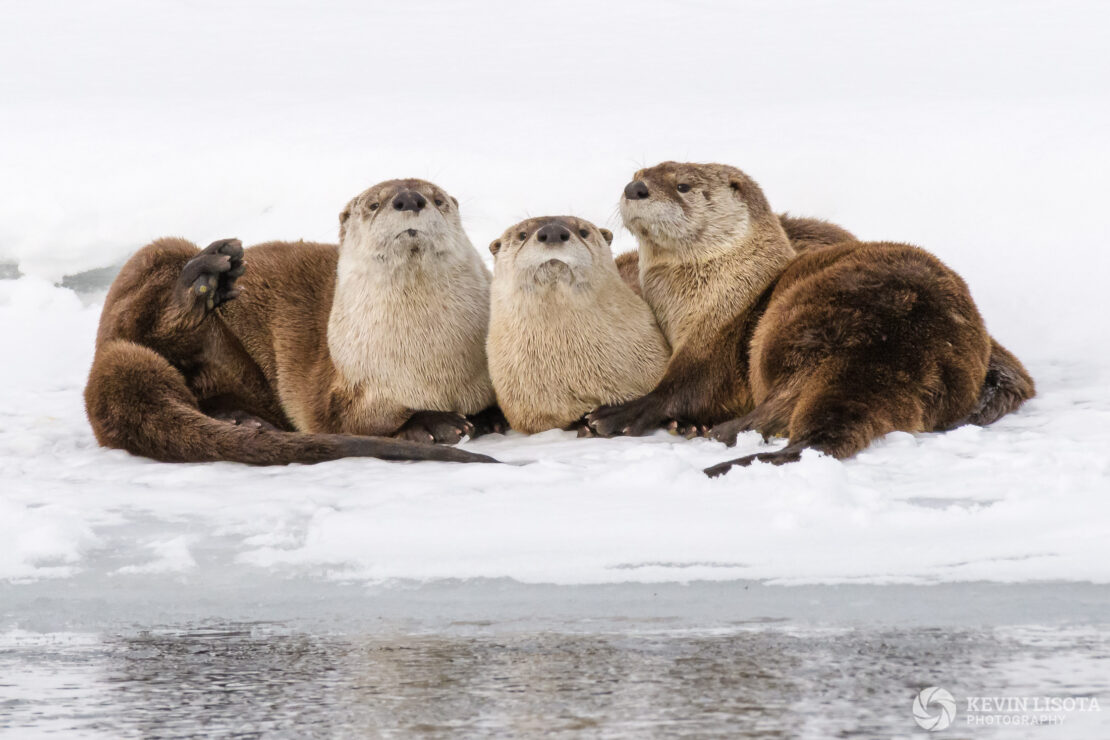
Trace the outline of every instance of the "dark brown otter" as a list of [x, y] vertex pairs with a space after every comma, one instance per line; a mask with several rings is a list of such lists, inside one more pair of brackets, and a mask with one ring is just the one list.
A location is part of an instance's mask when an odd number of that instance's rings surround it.
[[[220, 240], [203, 250], [182, 239], [161, 239], [143, 248], [127, 262], [109, 291], [101, 317], [93, 365], [85, 393], [87, 414], [99, 443], [159, 460], [176, 462], [233, 461], [260, 465], [316, 462], [352, 456], [400, 460], [495, 462], [489, 457], [414, 440], [452, 441], [475, 428], [463, 415], [476, 413], [493, 402], [484, 347], [488, 308], [488, 273], [461, 228], [454, 201], [432, 184], [413, 180], [381, 183], [352, 201], [341, 217], [341, 245], [273, 242], [244, 250], [238, 240]], [[441, 315], [435, 328], [420, 332], [420, 315], [403, 305], [404, 321], [421, 336], [374, 337], [372, 328], [351, 319], [358, 311], [382, 310], [372, 301], [396, 280], [405, 282], [397, 290], [419, 301], [422, 289], [459, 292], [444, 299], [444, 307], [465, 306], [462, 316]], [[389, 378], [388, 394], [370, 378], [356, 376], [363, 364], [375, 370], [406, 364], [427, 368], [425, 373], [396, 373]], [[370, 358], [363, 358], [354, 339], [381, 343]], [[332, 359], [335, 351], [346, 353], [347, 366]], [[437, 341], [439, 328], [449, 340]]]
[[[1030, 389], [1011, 377], [1009, 386], [1018, 392], [991, 395], [987, 364], [993, 345], [963, 280], [931, 254], [908, 244], [847, 242], [837, 245], [820, 244], [798, 256], [757, 184], [737, 169], [725, 166], [666, 163], [639, 173], [625, 191], [621, 215], [640, 243], [641, 286], [675, 352], [657, 389], [641, 399], [599, 410], [588, 417], [598, 434], [643, 434], [669, 418], [694, 426], [713, 426], [713, 436], [731, 444], [740, 430], [789, 435], [786, 449], [733, 460], [706, 470], [711, 476], [758, 459], [779, 463], [798, 459], [803, 448], [814, 448], [840, 458], [849, 457], [888, 431], [934, 431], [997, 415]], [[1010, 354], [998, 346], [1003, 363], [1020, 368]]]
[[[1020, 361], [992, 337], [987, 376], [980, 391], [978, 406], [968, 417], [967, 423], [984, 426], [1017, 409], [1036, 394], [1034, 380]], [[784, 213], [779, 215], [779, 221], [795, 252], [799, 254], [858, 240], [852, 233], [833, 223], [815, 218], [793, 217]], [[637, 294], [642, 296], [639, 272], [639, 254], [635, 250], [617, 255], [616, 262], [621, 276]], [[671, 428], [691, 433], [708, 430], [704, 425], [681, 425], [674, 423]]]

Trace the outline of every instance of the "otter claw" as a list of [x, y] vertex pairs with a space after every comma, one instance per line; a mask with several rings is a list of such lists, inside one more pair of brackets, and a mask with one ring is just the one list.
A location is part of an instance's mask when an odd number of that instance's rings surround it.
[[454, 444], [460, 441], [463, 435], [468, 433], [472, 430], [472, 426], [456, 413], [439, 411], [418, 411], [413, 413], [401, 428], [396, 432], [395, 436], [416, 441], [427, 441], [437, 443]]

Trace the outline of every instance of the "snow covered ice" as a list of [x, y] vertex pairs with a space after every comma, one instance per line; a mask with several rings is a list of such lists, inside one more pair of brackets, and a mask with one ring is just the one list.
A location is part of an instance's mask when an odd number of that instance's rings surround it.
[[[287, 571], [366, 580], [495, 577], [555, 583], [755, 578], [784, 582], [932, 582], [958, 580], [1110, 580], [1110, 355], [1104, 282], [1110, 263], [1104, 210], [1110, 182], [1105, 50], [1082, 5], [1048, 9], [948, 5], [927, 14], [767, 5], [702, 7], [694, 14], [665, 3], [593, 8], [566, 3], [557, 14], [493, 4], [479, 15], [440, 5], [414, 22], [404, 11], [342, 4], [316, 9], [281, 3], [258, 15], [246, 7], [114, 4], [69, 7], [64, 17], [28, 6], [8, 8], [2, 47], [4, 90], [0, 262], [17, 265], [22, 278], [0, 282], [0, 325], [6, 351], [0, 395], [0, 578], [65, 578], [98, 567], [123, 577], [152, 570], [203, 579], [206, 568]], [[617, 251], [635, 247], [614, 210], [622, 185], [636, 167], [668, 158], [730, 162], [756, 176], [776, 209], [830, 218], [865, 238], [899, 239], [927, 246], [963, 274], [995, 336], [1023, 359], [1038, 382], [1039, 397], [988, 429], [966, 427], [944, 435], [893, 434], [846, 464], [809, 454], [799, 465], [735, 470], [722, 480], [705, 480], [701, 467], [762, 447], [757, 434], [744, 436], [735, 452], [713, 442], [671, 438], [579, 440], [568, 433], [484, 438], [467, 446], [522, 466], [468, 468], [349, 460], [312, 467], [262, 470], [232, 465], [162, 465], [96, 447], [79, 396], [89, 366], [100, 298], [53, 286], [65, 276], [116, 265], [155, 235], [180, 234], [202, 243], [224, 236], [333, 240], [341, 204], [370, 183], [393, 176], [428, 176], [459, 196], [468, 231], [479, 249], [522, 215], [569, 211], [615, 229]], [[421, 66], [419, 91], [387, 66], [418, 32], [421, 47], [436, 50]], [[568, 51], [538, 57], [516, 29], [540, 18]], [[640, 42], [665, 26], [675, 41], [662, 60]], [[1057, 72], [1020, 52], [1053, 42]], [[836, 22], [849, 42], [827, 48], [820, 30]], [[762, 33], [736, 41], [736, 29], [755, 13]], [[196, 558], [218, 539], [222, 559], [206, 564]], [[944, 58], [926, 52], [944, 40]]]
[[[0, 503], [0, 573], [7, 578], [73, 578], [86, 569], [103, 570], [121, 579], [151, 571], [199, 579], [234, 568], [245, 579], [256, 569], [343, 579], [510, 578], [529, 583], [571, 584], [742, 578], [787, 583], [1077, 580], [1105, 583], [1109, 580], [1110, 380], [1106, 366], [1075, 359], [1030, 361], [1040, 394], [1021, 411], [987, 428], [965, 427], [946, 434], [891, 434], [847, 464], [809, 452], [800, 464], [736, 469], [720, 480], [707, 479], [700, 470], [727, 457], [765, 448], [757, 433], [742, 437], [735, 451], [708, 440], [678, 438], [661, 431], [648, 438], [579, 439], [569, 432], [484, 437], [465, 445], [514, 465], [398, 464], [358, 458], [313, 466], [259, 469], [235, 464], [166, 465], [97, 447], [84, 418], [81, 394], [97, 320], [97, 305], [84, 306], [72, 292], [29, 277], [0, 283], [0, 326], [9, 345], [25, 347], [3, 386], [2, 475], [6, 489]], [[202, 563], [199, 552], [220, 554]]]
[[[448, 4], [146, 3], [115, 0], [94, 4], [7, 4], [0, 16], [0, 414], [0, 630], [97, 631], [108, 622], [168, 624], [216, 592], [208, 617], [269, 615], [236, 611], [237, 591], [268, 604], [303, 593], [305, 607], [320, 594], [382, 594], [442, 586], [463, 601], [505, 583], [538, 605], [561, 588], [746, 582], [798, 589], [854, 584], [876, 595], [911, 586], [955, 589], [947, 604], [963, 603], [987, 582], [1023, 588], [1075, 586], [1075, 620], [1107, 623], [1105, 586], [1110, 580], [1110, 332], [1108, 326], [1110, 151], [1110, 57], [1103, 40], [1110, 15], [1100, 3], [932, 3], [928, 5], [757, 3]], [[742, 436], [736, 448], [659, 433], [642, 439], [576, 439], [572, 433], [490, 436], [464, 444], [513, 465], [394, 464], [362, 459], [266, 470], [231, 464], [165, 465], [97, 447], [84, 416], [82, 396], [106, 282], [126, 257], [157, 235], [180, 235], [202, 244], [221, 238], [335, 240], [338, 212], [349, 197], [383, 178], [429, 178], [459, 198], [465, 227], [480, 252], [507, 225], [530, 215], [571, 212], [615, 231], [614, 252], [635, 248], [615, 209], [631, 172], [665, 159], [727, 162], [758, 180], [776, 210], [831, 219], [864, 238], [912, 242], [932, 250], [966, 279], [992, 334], [1022, 360], [1038, 383], [1038, 397], [990, 427], [923, 435], [892, 434], [846, 463], [810, 454], [782, 468], [758, 464], [710, 481], [705, 466], [766, 447], [755, 433]], [[67, 612], [65, 596], [88, 598]]]

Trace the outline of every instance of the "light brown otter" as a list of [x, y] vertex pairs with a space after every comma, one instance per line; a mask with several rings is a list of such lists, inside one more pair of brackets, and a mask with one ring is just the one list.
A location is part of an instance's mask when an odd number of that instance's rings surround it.
[[[987, 376], [980, 391], [977, 407], [967, 418], [968, 423], [984, 426], [1015, 410], [1036, 394], [1034, 380], [1020, 361], [992, 337]], [[859, 241], [852, 233], [837, 225], [821, 219], [796, 217], [783, 213], [777, 217], [795, 252], [800, 255], [814, 250]], [[641, 295], [638, 252], [632, 251], [617, 256], [616, 261], [622, 277], [637, 294]], [[704, 425], [681, 425], [676, 422], [671, 424], [671, 428], [690, 434], [706, 433], [709, 429]]]
[[528, 219], [511, 227], [489, 246], [495, 257], [488, 350], [490, 370], [499, 405], [513, 429], [528, 433], [575, 426], [589, 410], [643, 396], [661, 380], [670, 351], [648, 306], [623, 282], [609, 248], [613, 234], [579, 218], [563, 216]]
[[797, 258], [779, 218], [774, 215], [758, 185], [739, 170], [727, 166], [667, 163], [640, 172], [626, 189], [621, 211], [626, 225], [639, 238], [641, 286], [675, 352], [662, 382], [646, 397], [591, 413], [590, 424], [601, 434], [642, 434], [669, 418], [714, 427], [713, 436], [731, 444], [741, 429], [788, 435], [790, 443], [782, 450], [733, 460], [706, 470], [711, 476], [758, 459], [779, 463], [796, 460], [807, 447], [841, 458], [851, 456], [888, 431], [939, 431], [967, 421], [980, 409], [980, 394], [986, 380], [991, 341], [964, 282], [929, 252], [904, 244], [852, 242], [811, 250]]
[[[182, 239], [159, 239], [130, 258], [110, 289], [101, 318], [95, 357], [85, 394], [88, 417], [100, 444], [160, 460], [184, 462], [225, 460], [256, 464], [309, 463], [349, 456], [490, 463], [491, 458], [423, 441], [453, 442], [475, 429], [465, 417], [491, 407], [494, 399], [485, 356], [490, 276], [461, 226], [456, 202], [439, 188], [422, 180], [393, 180], [376, 185], [352, 200], [340, 216], [340, 245], [274, 242], [244, 250], [237, 240], [218, 241], [203, 250]], [[246, 424], [229, 423], [225, 418], [251, 420]]]

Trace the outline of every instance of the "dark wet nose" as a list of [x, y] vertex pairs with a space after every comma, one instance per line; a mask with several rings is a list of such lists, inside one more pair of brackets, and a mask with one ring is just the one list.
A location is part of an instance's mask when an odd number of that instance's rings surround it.
[[549, 223], [539, 229], [536, 237], [539, 242], [552, 246], [568, 241], [570, 237], [570, 230], [560, 224], [554, 223]]
[[646, 199], [649, 195], [649, 190], [644, 182], [640, 180], [636, 180], [625, 186], [624, 193], [625, 197], [630, 200]]
[[420, 211], [427, 205], [427, 200], [420, 193], [410, 190], [406, 190], [397, 194], [392, 202], [393, 207], [398, 211], [405, 211], [410, 210], [416, 212]]

